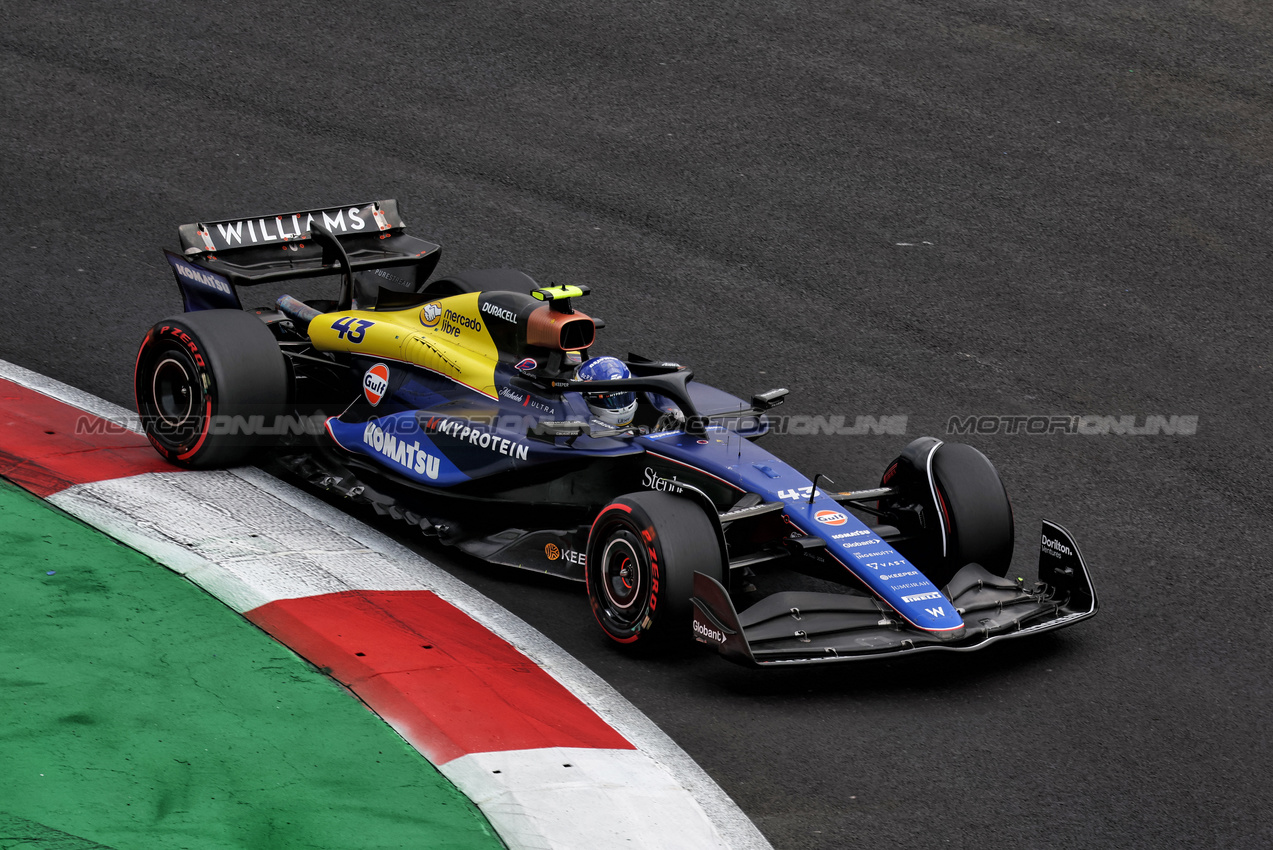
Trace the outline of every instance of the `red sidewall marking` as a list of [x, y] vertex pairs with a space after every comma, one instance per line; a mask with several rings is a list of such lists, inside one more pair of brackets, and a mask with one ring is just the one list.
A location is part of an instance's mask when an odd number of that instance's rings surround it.
[[431, 591], [350, 591], [305, 598], [280, 600], [247, 612], [244, 616], [352, 690], [437, 765], [471, 753], [556, 747], [635, 749], [631, 744], [533, 661]]
[[41, 497], [46, 497], [74, 485], [155, 472], [173, 471], [173, 467], [157, 455], [146, 437], [45, 395], [0, 378], [0, 475]]

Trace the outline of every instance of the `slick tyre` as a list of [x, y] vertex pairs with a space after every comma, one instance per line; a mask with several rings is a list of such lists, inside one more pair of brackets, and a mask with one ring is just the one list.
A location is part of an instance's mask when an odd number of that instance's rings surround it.
[[696, 570], [720, 581], [723, 575], [721, 547], [711, 520], [697, 503], [668, 493], [644, 492], [623, 496], [610, 503], [598, 514], [590, 532], [587, 550], [586, 588], [595, 618], [609, 639], [628, 647], [662, 649], [691, 640], [693, 578]]
[[914, 529], [908, 540], [898, 542], [895, 547], [939, 587], [944, 586], [957, 571], [968, 563], [977, 563], [995, 575], [1006, 576], [1012, 558], [1014, 539], [1014, 523], [1011, 505], [1003, 484], [993, 465], [981, 452], [970, 446], [956, 443], [945, 443], [926, 437], [912, 442], [886, 471], [882, 484], [896, 487], [903, 492], [898, 504], [918, 505], [926, 517], [932, 518]]
[[270, 438], [261, 432], [275, 424], [275, 416], [285, 411], [289, 385], [287, 366], [270, 329], [257, 316], [238, 310], [207, 310], [176, 316], [155, 324], [144, 338], [137, 356], [134, 385], [137, 407], [145, 433], [159, 454], [174, 464], [188, 468], [213, 468], [242, 464]]
[[470, 270], [463, 271], [446, 278], [440, 278], [430, 282], [423, 288], [422, 294], [438, 298], [469, 293], [499, 291], [511, 291], [527, 294], [538, 286], [534, 279], [524, 272], [514, 269], [504, 268], [500, 269]]

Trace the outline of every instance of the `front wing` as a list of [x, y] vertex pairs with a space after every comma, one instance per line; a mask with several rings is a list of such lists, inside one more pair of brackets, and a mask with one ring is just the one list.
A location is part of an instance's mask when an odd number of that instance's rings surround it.
[[933, 650], [971, 651], [1001, 640], [1062, 628], [1095, 615], [1099, 604], [1087, 568], [1071, 535], [1059, 525], [1044, 520], [1040, 544], [1039, 581], [1031, 590], [1012, 580], [993, 575], [979, 565], [969, 563], [954, 576], [944, 590], [944, 599], [935, 599], [933, 605], [954, 604], [965, 626], [953, 632], [931, 632], [910, 627], [891, 607], [874, 597], [830, 593], [788, 592], [773, 594], [739, 613], [722, 584], [701, 573], [694, 574], [694, 639], [716, 647], [725, 658], [746, 665], [795, 665], [857, 660]]

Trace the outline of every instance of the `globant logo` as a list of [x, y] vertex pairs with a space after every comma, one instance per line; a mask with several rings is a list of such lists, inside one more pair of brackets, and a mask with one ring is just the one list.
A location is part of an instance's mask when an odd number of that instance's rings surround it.
[[693, 622], [693, 629], [696, 634], [710, 639], [718, 643], [723, 644], [727, 637], [720, 631], [705, 626], [696, 619]]

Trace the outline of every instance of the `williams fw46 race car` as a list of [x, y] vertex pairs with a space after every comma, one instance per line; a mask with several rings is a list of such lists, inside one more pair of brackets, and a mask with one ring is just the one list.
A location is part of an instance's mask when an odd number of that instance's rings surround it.
[[[153, 326], [140, 346], [134, 378], [138, 410], [153, 447], [172, 463], [192, 469], [236, 465], [268, 453], [273, 468], [417, 526], [426, 534], [483, 560], [584, 582], [595, 619], [612, 642], [632, 646], [683, 646], [691, 637], [739, 663], [765, 665], [826, 663], [938, 650], [968, 651], [1005, 639], [1064, 627], [1096, 614], [1097, 599], [1079, 548], [1065, 528], [1043, 522], [1037, 584], [1007, 579], [1015, 525], [1006, 491], [991, 463], [975, 448], [924, 437], [911, 442], [884, 471], [878, 487], [831, 493], [757, 444], [786, 390], [772, 390], [744, 400], [697, 381], [682, 365], [630, 355], [623, 360], [589, 354], [601, 321], [580, 311], [587, 286], [541, 286], [520, 270], [475, 270], [433, 279], [440, 247], [406, 234], [395, 200], [181, 226], [181, 253], [167, 252], [186, 310]], [[284, 294], [267, 308], [244, 310], [239, 297], [244, 288], [325, 276], [340, 281], [335, 299], [303, 300]]]

